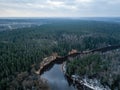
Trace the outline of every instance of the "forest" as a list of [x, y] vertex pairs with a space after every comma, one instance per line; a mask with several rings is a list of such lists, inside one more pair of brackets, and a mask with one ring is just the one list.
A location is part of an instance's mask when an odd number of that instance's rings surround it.
[[[93, 49], [107, 46], [112, 45], [116, 45], [120, 44], [120, 24], [118, 23], [107, 22], [101, 21], [84, 20], [64, 19], [52, 19], [47, 21], [50, 22], [39, 26], [38, 26], [19, 28], [11, 30], [0, 31], [0, 73], [0, 90], [9, 90], [11, 83], [18, 75], [19, 74], [23, 72], [31, 73], [31, 69], [33, 65], [37, 66], [37, 64], [41, 62], [43, 58], [48, 56], [55, 52], [59, 54], [57, 55], [63, 56], [73, 49], [75, 49], [79, 51], [89, 50]], [[80, 75], [83, 75], [87, 73], [90, 76], [102, 70], [101, 69], [98, 64], [104, 63], [100, 59], [105, 60], [105, 58], [112, 58], [111, 61], [113, 60], [114, 62], [114, 58], [117, 58], [114, 54], [110, 57], [111, 53], [114, 53], [116, 52], [112, 52], [109, 54], [105, 56], [104, 55], [98, 54], [93, 55], [93, 57], [89, 56], [89, 55], [85, 58], [84, 58], [86, 62], [87, 58], [91, 58], [90, 60], [95, 63], [95, 66], [96, 70], [91, 70], [88, 73], [84, 65], [82, 69], [79, 69], [82, 67], [80, 63], [84, 63], [84, 62], [80, 57], [80, 60], [75, 60], [75, 62], [73, 62], [73, 67], [68, 68], [70, 69], [69, 74], [73, 74], [74, 72], [71, 72], [71, 71], [76, 63], [81, 67], [78, 68], [79, 72], [80, 73], [76, 72]], [[106, 67], [106, 70], [109, 72], [104, 74], [109, 74], [113, 71], [114, 67], [113, 69], [111, 69], [114, 65], [118, 65], [114, 68], [118, 67], [120, 70], [120, 64], [115, 63], [116, 64], [112, 64], [110, 70]], [[14, 89], [17, 90], [23, 90], [23, 87], [18, 85], [19, 86]], [[84, 64], [87, 66], [87, 64], [91, 63], [91, 61], [87, 60], [89, 61]], [[103, 83], [105, 82], [107, 83], [104, 76], [103, 77]], [[120, 63], [118, 59], [115, 60], [119, 63]], [[108, 83], [108, 85], [113, 85], [111, 84]], [[94, 60], [94, 58], [98, 58], [96, 59]], [[118, 75], [120, 74], [116, 74], [114, 75]], [[104, 62], [108, 63], [107, 61]], [[110, 76], [106, 77], [109, 78], [109, 77]], [[120, 59], [119, 55], [118, 56]]]
[[86, 55], [77, 56], [77, 57], [71, 59], [71, 61], [68, 61], [67, 64], [67, 72], [70, 76], [73, 75], [78, 75], [82, 78], [86, 77], [90, 79], [96, 79], [100, 81], [100, 83], [104, 85], [105, 86], [109, 86], [111, 90], [116, 90], [114, 89], [119, 90], [120, 88], [120, 68], [119, 70], [120, 60], [119, 62], [120, 58], [119, 56], [120, 52], [120, 49], [116, 49], [118, 50], [114, 50], [102, 53], [100, 52], [93, 53]]

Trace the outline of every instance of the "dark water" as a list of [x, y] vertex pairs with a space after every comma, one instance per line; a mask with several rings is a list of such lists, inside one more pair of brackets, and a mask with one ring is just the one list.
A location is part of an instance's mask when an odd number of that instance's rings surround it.
[[51, 90], [76, 90], [73, 86], [69, 86], [69, 85], [62, 71], [62, 67], [61, 69], [62, 66], [57, 64], [56, 66], [56, 64], [48, 71], [44, 72], [41, 76], [43, 78], [47, 79], [48, 80], [48, 84], [49, 84]]

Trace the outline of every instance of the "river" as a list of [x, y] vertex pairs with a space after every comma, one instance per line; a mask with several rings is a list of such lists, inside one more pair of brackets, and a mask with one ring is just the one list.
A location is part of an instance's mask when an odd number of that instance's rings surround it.
[[[39, 73], [37, 71], [37, 74], [40, 74], [42, 78], [45, 78], [48, 82], [48, 84], [51, 90], [93, 90], [93, 88], [96, 90], [99, 90], [95, 88], [97, 87], [93, 87], [91, 88], [91, 86], [87, 83], [83, 83], [81, 86], [81, 83], [75, 82], [77, 81], [73, 82], [73, 78], [71, 83], [71, 78], [67, 76], [65, 78], [65, 76], [62, 70], [62, 63], [68, 59], [70, 57], [74, 57], [81, 54], [85, 54], [97, 52], [104, 52], [119, 48], [120, 48], [120, 45], [112, 45], [114, 46], [109, 46], [101, 48], [95, 49], [89, 51], [85, 51], [78, 53], [80, 52], [69, 54], [71, 55], [67, 55], [63, 57], [61, 57], [53, 58], [53, 55], [52, 58], [54, 60], [49, 60], [50, 58], [47, 59], [47, 63], [45, 59], [45, 62], [44, 60], [41, 67], [40, 68], [40, 72], [38, 69]], [[99, 89], [102, 90], [104, 89]], [[48, 62], [49, 61], [51, 62]], [[69, 78], [66, 78], [67, 77]], [[75, 88], [76, 87], [78, 88]]]
[[48, 81], [49, 86], [51, 90], [78, 90], [76, 89], [71, 85], [71, 87], [68, 83], [67, 79], [65, 77], [63, 71], [62, 73], [62, 69], [61, 66], [62, 68], [61, 64], [55, 64], [52, 68], [42, 74], [41, 77], [47, 79]]

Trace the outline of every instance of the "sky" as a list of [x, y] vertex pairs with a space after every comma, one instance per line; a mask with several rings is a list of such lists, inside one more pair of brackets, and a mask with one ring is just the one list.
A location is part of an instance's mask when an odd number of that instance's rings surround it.
[[0, 17], [119, 17], [120, 15], [120, 0], [0, 0]]

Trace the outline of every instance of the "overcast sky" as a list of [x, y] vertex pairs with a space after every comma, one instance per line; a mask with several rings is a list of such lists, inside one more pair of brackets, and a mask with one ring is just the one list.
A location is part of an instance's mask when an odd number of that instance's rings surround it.
[[120, 0], [0, 0], [0, 17], [105, 17], [120, 16]]

